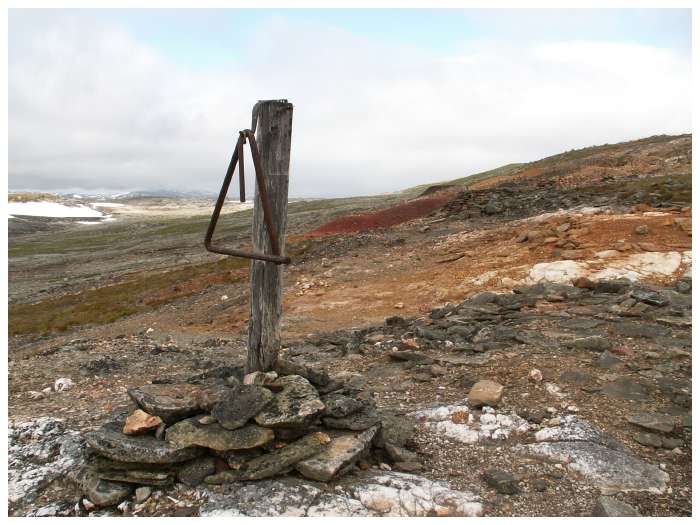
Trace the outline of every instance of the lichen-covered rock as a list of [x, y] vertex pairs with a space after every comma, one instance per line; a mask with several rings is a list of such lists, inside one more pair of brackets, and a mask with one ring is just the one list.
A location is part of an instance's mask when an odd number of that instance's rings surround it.
[[73, 479], [79, 486], [90, 501], [98, 507], [106, 507], [116, 505], [125, 499], [130, 497], [135, 487], [131, 484], [102, 480], [91, 468], [83, 468], [74, 475]]
[[149, 414], [160, 417], [166, 424], [171, 424], [180, 420], [202, 412], [208, 412], [229, 392], [229, 388], [221, 384], [207, 385], [183, 383], [179, 384], [150, 384], [128, 390], [129, 396], [140, 408]]
[[237, 429], [242, 427], [253, 417], [259, 413], [274, 396], [268, 389], [254, 385], [238, 385], [233, 387], [227, 395], [213, 407], [212, 415], [219, 423], [224, 428], [231, 430]]
[[274, 383], [283, 389], [275, 396], [255, 418], [256, 422], [263, 427], [278, 428], [293, 428], [304, 427], [312, 423], [325, 408], [315, 388], [303, 377], [295, 375], [281, 377]]
[[346, 433], [333, 435], [330, 444], [320, 453], [297, 464], [296, 468], [303, 476], [313, 480], [322, 481], [327, 481], [344, 472], [356, 462], [368, 448], [379, 427], [375, 426], [359, 434]]
[[199, 484], [208, 476], [215, 472], [215, 459], [210, 456], [203, 456], [184, 463], [178, 470], [177, 475], [177, 480], [190, 486], [195, 486]]
[[8, 502], [12, 505], [31, 502], [51, 482], [62, 477], [72, 470], [79, 468], [84, 463], [83, 440], [79, 433], [67, 429], [63, 420], [49, 417], [43, 417], [32, 421], [16, 423], [10, 422], [8, 429]]
[[270, 429], [251, 424], [235, 430], [229, 430], [216, 423], [203, 425], [199, 422], [197, 417], [192, 417], [177, 423], [166, 430], [166, 441], [173, 446], [180, 447], [198, 446], [220, 451], [246, 449], [254, 448], [265, 444], [274, 439], [274, 432]]
[[128, 436], [122, 433], [123, 424], [116, 422], [109, 422], [97, 431], [86, 433], [85, 438], [88, 447], [96, 452], [116, 461], [156, 464], [174, 463], [188, 460], [203, 454], [203, 449], [196, 447], [175, 445], [149, 435], [133, 436]]
[[315, 432], [285, 446], [246, 462], [239, 471], [226, 471], [207, 477], [205, 481], [212, 484], [225, 483], [240, 480], [259, 480], [285, 473], [292, 469], [296, 463], [319, 453], [331, 440], [328, 435], [320, 432]]

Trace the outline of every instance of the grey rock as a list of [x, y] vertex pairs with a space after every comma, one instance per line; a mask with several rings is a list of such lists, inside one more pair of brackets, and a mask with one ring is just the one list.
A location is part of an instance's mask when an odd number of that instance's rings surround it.
[[53, 481], [80, 467], [84, 463], [83, 440], [78, 432], [68, 430], [63, 420], [50, 417], [42, 417], [28, 422], [10, 422], [8, 426], [8, 454], [7, 458], [8, 474], [8, 502], [12, 505], [34, 501], [41, 491]]
[[663, 443], [662, 438], [658, 434], [646, 433], [637, 433], [632, 436], [635, 441], [645, 446], [649, 446], [655, 448], [663, 448]]
[[584, 479], [607, 495], [619, 492], [648, 492], [661, 495], [665, 490], [670, 476], [653, 465], [648, 464], [625, 452], [607, 448], [596, 443], [577, 441], [575, 442], [546, 442], [513, 447], [515, 451], [527, 456], [565, 465], [568, 470]]
[[419, 463], [419, 457], [416, 453], [404, 448], [390, 443], [386, 443], [384, 448], [389, 456], [393, 462], [398, 463]]
[[101, 479], [111, 481], [141, 485], [163, 486], [172, 485], [174, 482], [174, 476], [168, 472], [162, 471], [130, 469], [126, 470], [118, 469], [109, 470], [107, 469], [95, 469], [96, 475]]
[[115, 461], [138, 462], [152, 464], [161, 464], [185, 461], [201, 455], [204, 451], [198, 447], [182, 446], [177, 446], [148, 435], [134, 436], [124, 435], [121, 431], [123, 425], [118, 422], [112, 422], [104, 425], [100, 430], [86, 433], [85, 439], [89, 448]]
[[251, 424], [235, 430], [228, 430], [217, 424], [201, 425], [196, 417], [180, 421], [166, 430], [166, 441], [176, 447], [182, 447], [199, 446], [221, 451], [230, 450], [249, 449], [264, 445], [274, 438], [274, 432], [270, 429]]
[[590, 350], [598, 352], [603, 352], [610, 349], [612, 346], [609, 340], [601, 336], [591, 336], [575, 339], [572, 343], [573, 348], [582, 349]]
[[649, 394], [649, 389], [644, 385], [627, 378], [622, 378], [609, 382], [603, 385], [602, 392], [607, 395], [614, 398], [632, 400], [645, 400]]
[[215, 405], [212, 411], [212, 415], [219, 423], [222, 427], [230, 430], [234, 430], [243, 427], [250, 419], [256, 415], [271, 401], [274, 396], [267, 388], [255, 385], [237, 385], [232, 388], [225, 398]]
[[581, 370], [568, 370], [559, 375], [559, 381], [566, 384], [571, 384], [580, 386], [590, 384], [594, 382], [594, 377], [590, 374]]
[[375, 439], [375, 444], [380, 447], [384, 447], [388, 444], [403, 448], [414, 435], [416, 426], [416, 422], [410, 418], [400, 415], [381, 413], [381, 425]]
[[663, 336], [667, 336], [670, 332], [668, 328], [663, 328], [657, 325], [632, 322], [621, 322], [612, 325], [613, 329], [622, 336], [632, 338], [643, 338], [654, 339]]
[[323, 433], [317, 432], [308, 435], [282, 448], [260, 456], [249, 461], [238, 471], [225, 471], [219, 474], [208, 476], [205, 480], [209, 484], [224, 483], [239, 480], [259, 480], [282, 474], [292, 470], [295, 464], [319, 453], [330, 441], [330, 437]]
[[[309, 482], [294, 478], [263, 480], [256, 483], [232, 483], [225, 493], [212, 492], [208, 494], [209, 502], [203, 505], [200, 511], [201, 516], [264, 516], [268, 517], [287, 516], [314, 516], [318, 517], [349, 516], [393, 516], [397, 517], [458, 516], [478, 516], [484, 512], [479, 496], [471, 492], [452, 490], [446, 482], [430, 480], [420, 476], [396, 472], [387, 472], [380, 474], [368, 472], [335, 491], [323, 491]], [[259, 494], [267, 494], [264, 499]]]
[[202, 456], [202, 457], [194, 459], [183, 464], [177, 471], [177, 480], [189, 486], [194, 486], [198, 485], [208, 476], [215, 472], [215, 459], [210, 456]]
[[602, 368], [606, 369], [610, 369], [623, 366], [623, 361], [610, 352], [606, 350], [600, 356], [597, 361], [597, 365]]
[[519, 492], [518, 482], [510, 473], [497, 469], [491, 469], [483, 474], [484, 481], [491, 487], [495, 489], [502, 494], [507, 494], [511, 495]]
[[419, 325], [416, 325], [414, 328], [416, 335], [425, 339], [432, 340], [444, 340], [446, 337], [446, 332], [440, 330], [434, 329]]
[[330, 417], [341, 418], [360, 411], [367, 406], [367, 401], [356, 396], [347, 395], [342, 393], [332, 393], [321, 397], [321, 401], [325, 404], [325, 408], [322, 414], [326, 417]]
[[676, 424], [675, 419], [669, 415], [647, 412], [645, 413], [636, 414], [627, 417], [627, 421], [639, 427], [656, 432], [663, 433], [670, 433], [674, 431]]
[[143, 503], [149, 499], [152, 492], [151, 487], [143, 486], [144, 487], [139, 487], [135, 490], [134, 499], [135, 503], [139, 504]]
[[261, 426], [273, 428], [294, 428], [309, 426], [321, 413], [325, 407], [320, 399], [317, 390], [304, 378], [297, 375], [292, 375], [279, 378], [275, 384], [281, 387], [282, 391], [275, 396], [254, 419]]
[[130, 497], [134, 489], [133, 485], [125, 483], [114, 482], [100, 479], [94, 471], [88, 468], [84, 468], [75, 474], [74, 479], [90, 501], [98, 507], [106, 507], [116, 505], [122, 501]]
[[641, 515], [635, 507], [611, 497], [607, 496], [601, 496], [597, 501], [592, 513], [592, 516], [597, 517], [641, 517]]
[[198, 413], [210, 411], [214, 404], [229, 391], [222, 385], [200, 385], [183, 383], [181, 384], [150, 384], [137, 388], [129, 389], [128, 393], [132, 400], [143, 410], [152, 415], [159, 416], [165, 423], [170, 424]]
[[414, 363], [430, 364], [434, 362], [434, 360], [423, 353], [411, 350], [405, 350], [401, 351], [392, 351], [387, 354], [389, 358], [399, 361], [416, 362]]
[[354, 464], [368, 448], [379, 427], [373, 427], [359, 434], [350, 433], [333, 435], [330, 443], [322, 452], [315, 456], [300, 462], [296, 465], [296, 469], [306, 478], [319, 481], [327, 481], [342, 473]]
[[561, 420], [558, 426], [544, 428], [535, 433], [535, 439], [539, 442], [582, 442], [582, 441], [594, 443], [610, 449], [625, 452], [630, 452], [624, 445], [586, 421], [581, 419], [574, 415], [565, 415]]
[[659, 293], [641, 289], [634, 289], [631, 294], [631, 297], [646, 304], [653, 306], [659, 307], [667, 305], [670, 301], [665, 297]]

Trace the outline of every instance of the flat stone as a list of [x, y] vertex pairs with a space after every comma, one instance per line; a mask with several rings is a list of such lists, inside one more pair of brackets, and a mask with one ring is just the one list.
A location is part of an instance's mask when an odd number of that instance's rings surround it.
[[602, 388], [602, 392], [607, 395], [614, 398], [641, 401], [639, 400], [644, 400], [648, 397], [649, 391], [647, 387], [642, 384], [627, 378], [622, 378], [604, 384]]
[[673, 417], [667, 415], [647, 412], [633, 415], [627, 417], [627, 421], [642, 428], [656, 432], [663, 433], [670, 433], [674, 431], [676, 425], [675, 420]]
[[606, 350], [600, 356], [597, 361], [597, 365], [602, 368], [606, 369], [610, 369], [623, 366], [623, 361], [610, 352]]
[[500, 403], [503, 393], [504, 387], [498, 383], [488, 380], [480, 380], [471, 389], [468, 395], [468, 400], [470, 405], [477, 408], [485, 405], [495, 407]]
[[167, 472], [161, 471], [130, 469], [126, 470], [116, 469], [96, 469], [96, 474], [100, 479], [140, 485], [166, 486], [174, 484], [174, 476]]
[[669, 476], [657, 467], [646, 463], [628, 453], [608, 448], [592, 442], [579, 441], [575, 442], [549, 442], [515, 446], [514, 450], [527, 456], [562, 464], [574, 475], [582, 478], [599, 489], [606, 495], [622, 492], [647, 492], [658, 494], [665, 492]]
[[668, 328], [664, 328], [651, 324], [645, 324], [629, 322], [620, 322], [612, 325], [613, 329], [621, 335], [625, 337], [634, 338], [645, 338], [654, 339], [663, 336], [667, 336], [670, 332]]
[[636, 289], [631, 292], [631, 297], [646, 304], [653, 306], [659, 307], [667, 305], [669, 303], [668, 299], [659, 293], [640, 289]]
[[612, 345], [609, 340], [601, 336], [590, 336], [573, 340], [572, 345], [575, 348], [580, 349], [584, 349], [593, 351], [602, 352], [610, 349]]
[[158, 439], [151, 435], [129, 436], [122, 433], [123, 425], [119, 422], [111, 422], [104, 425], [100, 430], [86, 433], [85, 440], [89, 448], [115, 461], [138, 462], [150, 464], [159, 464], [174, 463], [189, 460], [202, 454], [203, 450], [197, 447], [179, 446]]
[[259, 426], [274, 428], [285, 428], [304, 427], [310, 424], [318, 417], [325, 407], [319, 397], [318, 393], [308, 380], [298, 375], [280, 377], [275, 384], [283, 389], [276, 395], [254, 419]]
[[361, 430], [365, 430], [380, 422], [380, 417], [374, 407], [374, 402], [363, 410], [344, 417], [335, 418], [331, 417], [325, 417], [322, 419], [323, 423], [326, 427], [334, 429]]
[[559, 377], [559, 381], [566, 384], [571, 384], [579, 386], [585, 385], [593, 383], [595, 379], [594, 376], [588, 373], [581, 370], [569, 370], [562, 372]]
[[389, 358], [399, 361], [416, 362], [414, 363], [430, 364], [434, 362], [434, 360], [428, 356], [420, 352], [411, 350], [404, 350], [402, 351], [392, 351], [387, 354]]
[[510, 474], [504, 471], [497, 469], [491, 469], [484, 473], [483, 478], [487, 484], [501, 494], [515, 494], [519, 492], [518, 481]]
[[256, 415], [273, 399], [274, 395], [266, 388], [260, 386], [243, 384], [234, 386], [224, 399], [215, 405], [212, 411], [212, 415], [219, 423], [224, 428], [231, 430], [237, 429], [243, 427], [248, 421]]
[[198, 413], [211, 411], [212, 397], [222, 397], [229, 389], [222, 385], [202, 385], [183, 383], [181, 384], [150, 384], [137, 388], [129, 389], [128, 393], [131, 398], [141, 409], [149, 414], [160, 417], [165, 423], [170, 424]]
[[127, 416], [123, 430], [123, 434], [134, 435], [147, 433], [158, 428], [162, 424], [162, 419], [157, 416], [153, 416], [137, 408], [130, 416]]
[[260, 480], [285, 473], [293, 469], [295, 464], [319, 453], [332, 440], [327, 434], [320, 432], [315, 432], [272, 452], [262, 455], [247, 462], [238, 472], [226, 471], [219, 474], [207, 477], [205, 481], [210, 484], [230, 482], [236, 480]]
[[379, 427], [373, 427], [359, 434], [342, 434], [333, 436], [331, 441], [321, 453], [297, 464], [296, 468], [303, 476], [316, 481], [328, 481], [337, 475], [341, 474], [355, 463], [368, 448]]
[[216, 423], [205, 425], [200, 424], [197, 420], [199, 418], [194, 417], [181, 421], [170, 427], [166, 431], [166, 442], [178, 447], [199, 446], [221, 451], [256, 448], [265, 444], [274, 439], [274, 432], [270, 429], [251, 424], [235, 430], [229, 430]]
[[637, 433], [632, 436], [635, 441], [645, 446], [649, 446], [655, 448], [663, 448], [663, 443], [662, 438], [658, 434], [648, 433]]
[[177, 480], [189, 486], [195, 486], [200, 484], [208, 476], [215, 472], [215, 458], [208, 456], [199, 457], [185, 463], [177, 470]]
[[597, 517], [640, 517], [642, 516], [635, 507], [611, 497], [607, 496], [601, 496], [597, 501], [592, 513], [592, 516]]

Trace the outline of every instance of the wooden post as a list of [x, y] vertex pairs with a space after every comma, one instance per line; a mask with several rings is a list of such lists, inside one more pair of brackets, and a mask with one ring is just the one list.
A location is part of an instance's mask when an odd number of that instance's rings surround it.
[[[257, 103], [257, 116], [256, 139], [260, 152], [262, 169], [265, 176], [267, 194], [272, 208], [273, 222], [277, 230], [281, 254], [285, 254], [285, 244], [287, 220], [288, 186], [293, 106], [285, 100], [268, 100]], [[283, 265], [252, 259], [250, 270], [250, 315], [248, 335], [248, 350], [246, 372], [274, 370], [280, 347], [280, 320], [281, 316]], [[262, 203], [256, 185], [252, 231], [254, 251], [272, 252], [269, 238], [264, 224]]]

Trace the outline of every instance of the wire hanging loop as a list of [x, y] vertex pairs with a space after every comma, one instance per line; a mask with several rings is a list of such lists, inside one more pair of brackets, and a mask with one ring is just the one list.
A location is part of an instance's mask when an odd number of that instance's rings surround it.
[[[259, 152], [255, 138], [254, 131], [250, 129], [246, 129], [239, 132], [239, 136], [220, 191], [205, 237], [205, 248], [210, 252], [233, 256], [266, 261], [278, 264], [291, 264], [291, 259], [281, 254], [276, 228], [273, 222], [272, 209], [269, 200]], [[244, 160], [244, 154], [243, 147], [248, 140], [253, 161], [257, 188], [263, 210], [263, 217], [271, 248], [273, 253], [249, 252], [222, 247], [212, 244], [213, 235], [232, 180], [237, 163], [239, 168], [240, 201], [245, 203]], [[254, 130], [256, 122], [254, 109], [253, 126]]]

